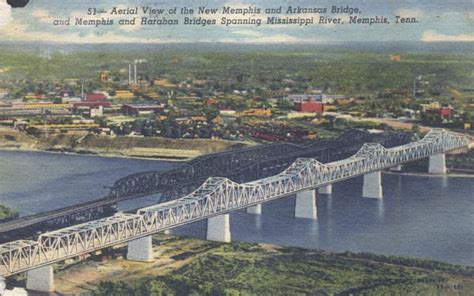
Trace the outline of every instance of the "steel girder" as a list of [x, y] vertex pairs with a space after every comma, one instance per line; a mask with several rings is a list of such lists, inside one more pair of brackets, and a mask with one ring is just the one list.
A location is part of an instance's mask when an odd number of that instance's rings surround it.
[[[324, 163], [348, 157], [354, 153], [366, 142], [378, 142], [387, 147], [391, 147], [408, 143], [410, 139], [407, 134], [395, 133], [372, 134], [362, 130], [352, 130], [333, 140], [318, 140], [302, 146], [289, 143], [277, 143], [211, 154], [199, 157], [176, 169], [163, 172], [146, 172], [135, 174], [119, 179], [112, 187], [109, 194], [110, 198], [138, 195], [147, 195], [159, 192], [165, 192], [163, 201], [166, 201], [178, 197], [177, 193], [183, 193], [183, 189], [191, 190], [202, 184], [208, 177], [215, 176], [226, 177], [238, 182], [246, 182], [279, 173], [299, 157], [308, 157], [315, 158]], [[188, 186], [193, 179], [194, 187]]]
[[363, 174], [380, 170], [411, 161], [459, 148], [466, 147], [470, 141], [464, 136], [435, 128], [425, 136], [422, 140], [393, 148], [386, 148], [379, 144], [366, 144], [355, 154], [348, 158], [324, 164], [313, 158], [299, 158], [284, 171], [276, 175], [245, 183], [238, 183], [222, 177], [211, 177], [192, 193], [175, 200], [139, 209], [136, 214], [128, 214], [120, 213], [113, 216], [42, 234], [37, 241], [19, 240], [0, 245], [0, 276], [7, 276], [114, 245], [132, 240], [181, 225], [204, 219], [293, 194], [300, 191], [311, 189]]

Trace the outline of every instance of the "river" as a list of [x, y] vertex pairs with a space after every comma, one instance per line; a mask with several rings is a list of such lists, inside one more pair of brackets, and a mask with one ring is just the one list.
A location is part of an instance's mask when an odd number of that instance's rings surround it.
[[[268, 243], [336, 251], [370, 252], [378, 254], [412, 256], [459, 264], [474, 266], [474, 193], [474, 178], [438, 176], [409, 176], [393, 174], [383, 174], [384, 199], [380, 200], [361, 197], [362, 178], [356, 178], [335, 184], [332, 195], [317, 194], [318, 220], [298, 219], [293, 217], [295, 197], [284, 198], [264, 204], [262, 215], [251, 215], [239, 210], [231, 214], [231, 231], [233, 240]], [[147, 170], [167, 170], [180, 165], [176, 162], [33, 152], [0, 151], [0, 203], [19, 210], [22, 216], [87, 201], [106, 196], [108, 189], [115, 180], [126, 175]], [[174, 234], [204, 238], [206, 230], [205, 220], [172, 230]], [[154, 202], [158, 197], [152, 196], [140, 200], [127, 202], [120, 205], [121, 209], [125, 210]]]

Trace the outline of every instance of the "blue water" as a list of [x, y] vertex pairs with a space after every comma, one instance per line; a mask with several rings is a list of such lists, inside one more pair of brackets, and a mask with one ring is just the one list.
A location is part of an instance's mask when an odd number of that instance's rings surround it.
[[[269, 243], [335, 251], [371, 252], [380, 254], [412, 256], [474, 266], [474, 178], [459, 177], [405, 176], [390, 174], [383, 174], [384, 199], [380, 200], [361, 198], [362, 178], [357, 178], [335, 184], [332, 195], [317, 194], [318, 220], [293, 218], [295, 197], [289, 197], [263, 204], [263, 215], [251, 215], [239, 210], [231, 214], [232, 240]], [[38, 153], [22, 152], [0, 152], [0, 203], [16, 208], [24, 215], [94, 199], [105, 195], [109, 186], [118, 178], [133, 173], [146, 170], [165, 170], [174, 167], [177, 163], [161, 161]], [[202, 221], [172, 230], [174, 234], [205, 238], [206, 222]], [[156, 195], [137, 201], [131, 201], [120, 205], [124, 209], [155, 202]]]
[[17, 209], [21, 215], [27, 215], [39, 212], [63, 207], [100, 198], [107, 195], [115, 180], [133, 173], [152, 170], [169, 170], [180, 163], [151, 160], [99, 157], [94, 156], [33, 152], [22, 152], [0, 151], [0, 203]]

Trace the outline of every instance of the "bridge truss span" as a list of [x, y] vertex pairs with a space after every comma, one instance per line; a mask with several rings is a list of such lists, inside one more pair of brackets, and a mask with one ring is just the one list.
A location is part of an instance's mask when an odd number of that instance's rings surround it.
[[352, 157], [324, 164], [313, 158], [299, 158], [280, 174], [244, 183], [235, 182], [225, 177], [210, 177], [193, 192], [178, 199], [139, 209], [136, 214], [128, 214], [120, 213], [113, 216], [41, 234], [37, 241], [19, 240], [0, 245], [0, 276], [7, 276], [46, 265], [117, 244], [133, 240], [175, 227], [226, 213], [297, 193], [304, 190], [312, 189], [357, 176], [386, 169], [403, 163], [465, 147], [469, 144], [469, 140], [464, 136], [435, 128], [419, 141], [391, 148], [386, 148], [379, 144], [366, 143]]

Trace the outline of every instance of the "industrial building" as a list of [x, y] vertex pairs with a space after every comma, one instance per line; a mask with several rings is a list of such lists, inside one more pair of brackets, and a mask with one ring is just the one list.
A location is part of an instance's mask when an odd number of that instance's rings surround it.
[[313, 100], [309, 100], [307, 101], [295, 102], [294, 104], [295, 110], [299, 112], [318, 113], [323, 113], [324, 111], [324, 104], [321, 102], [317, 102]]

